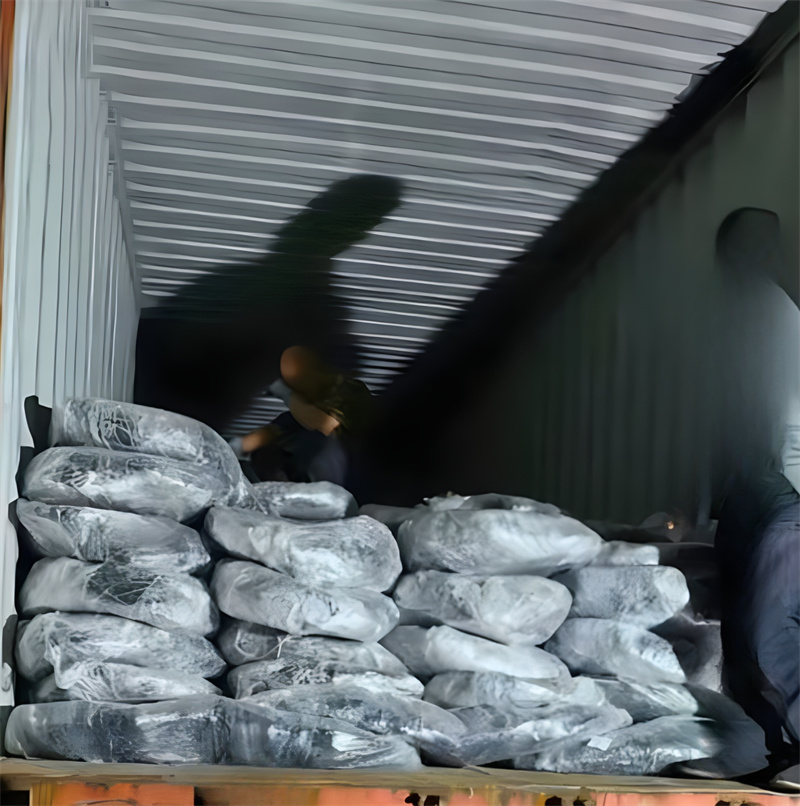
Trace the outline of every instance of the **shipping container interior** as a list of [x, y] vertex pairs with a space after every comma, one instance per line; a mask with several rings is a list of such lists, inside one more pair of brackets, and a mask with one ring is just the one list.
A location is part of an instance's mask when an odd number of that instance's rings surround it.
[[[497, 491], [551, 502], [582, 519], [633, 524], [665, 511], [690, 530], [708, 528], [729, 470], [774, 448], [776, 413], [797, 390], [797, 345], [791, 342], [800, 291], [798, 4], [792, 0], [697, 0], [691, 3], [608, 0], [377, 3], [364, 0], [292, 0], [261, 2], [192, 0], [16, 0], [6, 126], [3, 217], [0, 452], [0, 622], [4, 627], [0, 703], [6, 715], [14, 700], [12, 666], [17, 546], [13, 509], [20, 466], [43, 446], [35, 425], [38, 410], [77, 395], [134, 400], [137, 330], [195, 283], [227, 276], [235, 288], [243, 262], [268, 254], [276, 232], [333, 182], [358, 174], [381, 174], [402, 181], [402, 201], [367, 238], [334, 257], [331, 277], [355, 354], [357, 374], [384, 403], [362, 458], [359, 501], [412, 505], [429, 495]], [[736, 267], [717, 247], [720, 227], [736, 210], [749, 210], [769, 246], [758, 270], [769, 291], [730, 290]], [[245, 434], [284, 408], [263, 383], [219, 428], [226, 437]]]

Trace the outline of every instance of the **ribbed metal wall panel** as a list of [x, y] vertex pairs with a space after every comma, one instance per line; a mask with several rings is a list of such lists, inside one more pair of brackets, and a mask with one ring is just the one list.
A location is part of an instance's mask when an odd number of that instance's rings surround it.
[[[157, 0], [105, 0], [91, 9], [91, 64], [118, 115], [118, 133], [144, 305], [156, 305], [211, 268], [265, 252], [276, 230], [326, 186], [353, 173], [372, 172], [399, 177], [407, 188], [402, 206], [367, 238], [335, 259], [333, 281], [348, 310], [348, 326], [363, 357], [359, 376], [377, 393], [384, 388], [457, 312], [566, 209], [589, 184], [666, 115], [691, 82], [747, 37], [780, 0], [671, 1], [573, 0], [402, 0]], [[266, 395], [229, 429], [232, 434], [261, 425], [284, 406]]]
[[[769, 367], [759, 368], [754, 346], [734, 340], [723, 350], [724, 309], [732, 313], [715, 252], [716, 232], [727, 214], [741, 207], [768, 208], [779, 215], [785, 263], [784, 287], [796, 293], [800, 212], [798, 205], [798, 97], [800, 98], [797, 39], [734, 107], [593, 268], [576, 292], [542, 324], [537, 323], [497, 361], [499, 369], [446, 431], [440, 476], [460, 492], [484, 492], [488, 488], [513, 491], [556, 503], [582, 516], [636, 522], [656, 511], [675, 511], [690, 515], [707, 506], [721, 469], [714, 462], [722, 450], [748, 438], [747, 406], [756, 411], [764, 386], [777, 380]], [[778, 350], [792, 358], [792, 344], [782, 343], [763, 353], [765, 366]], [[779, 306], [792, 304], [783, 292], [776, 292]], [[765, 331], [771, 327], [771, 313], [762, 320]], [[739, 369], [747, 365], [750, 375], [738, 377]]]
[[[0, 371], [2, 406], [0, 413], [0, 576], [0, 625], [13, 613], [16, 535], [6, 515], [9, 503], [17, 498], [15, 479], [21, 447], [32, 445], [23, 410], [24, 399], [36, 394], [44, 407], [71, 395], [93, 395], [125, 400], [132, 396], [134, 344], [138, 317], [137, 293], [124, 237], [113, 169], [109, 162], [108, 109], [96, 80], [83, 78], [86, 11], [84, 0], [26, 0], [17, 4], [6, 161], [3, 301]], [[0, 705], [11, 704], [10, 679], [4, 666], [0, 696]]]

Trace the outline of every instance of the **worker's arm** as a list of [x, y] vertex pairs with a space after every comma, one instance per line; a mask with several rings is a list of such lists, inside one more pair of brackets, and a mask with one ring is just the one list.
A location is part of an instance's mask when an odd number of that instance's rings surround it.
[[262, 427], [242, 437], [237, 437], [231, 440], [229, 444], [237, 456], [241, 457], [267, 445], [271, 442], [281, 433], [281, 428], [271, 424]]

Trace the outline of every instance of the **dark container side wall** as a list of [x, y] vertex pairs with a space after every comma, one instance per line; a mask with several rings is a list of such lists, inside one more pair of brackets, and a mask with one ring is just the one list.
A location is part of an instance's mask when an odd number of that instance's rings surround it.
[[543, 324], [533, 321], [497, 360], [496, 371], [473, 386], [470, 398], [453, 407], [453, 417], [441, 425], [439, 441], [423, 468], [430, 493], [504, 491], [553, 502], [579, 516], [637, 522], [656, 511], [684, 512], [688, 517], [708, 508], [736, 454], [744, 451], [753, 411], [760, 412], [763, 387], [771, 379], [756, 367], [758, 377], [741, 377], [769, 342], [770, 311], [754, 314], [765, 338], [756, 346], [743, 327], [738, 344], [725, 329], [739, 313], [715, 254], [716, 231], [727, 215], [738, 208], [753, 207], [774, 211], [779, 218], [783, 263], [773, 265], [774, 278], [786, 292], [778, 306], [798, 297], [798, 47], [796, 38], [743, 98], [739, 98], [709, 136], [593, 268], [577, 290]]

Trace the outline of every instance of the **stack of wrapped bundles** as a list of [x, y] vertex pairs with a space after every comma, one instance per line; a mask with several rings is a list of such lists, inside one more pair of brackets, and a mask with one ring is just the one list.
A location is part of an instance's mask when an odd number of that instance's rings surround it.
[[[15, 708], [10, 716], [5, 737], [9, 753], [31, 757], [115, 762], [218, 763], [321, 767], [418, 765], [418, 754], [398, 736], [378, 737], [344, 722], [225, 698], [211, 681], [224, 673], [227, 664], [209, 641], [219, 627], [219, 612], [202, 577], [211, 572], [208, 546], [195, 528], [213, 505], [248, 514], [259, 508], [259, 493], [245, 479], [229, 446], [214, 431], [191, 419], [153, 409], [101, 400], [70, 400], [52, 416], [51, 446], [28, 466], [17, 514], [43, 558], [35, 563], [19, 592], [21, 622], [16, 645], [17, 667], [28, 688], [28, 703]], [[391, 599], [386, 598], [383, 619], [396, 615]]]
[[[735, 704], [711, 688], [687, 683], [687, 676], [701, 678], [719, 657], [698, 660], [697, 624], [688, 617], [689, 592], [682, 572], [660, 564], [658, 546], [603, 541], [595, 532], [551, 506], [515, 496], [440, 497], [412, 509], [372, 506], [361, 509], [391, 526], [397, 535], [406, 573], [392, 592], [401, 614], [401, 624], [382, 641], [425, 685], [424, 699], [449, 710], [464, 722], [469, 734], [453, 741], [449, 754], [466, 764], [511, 763], [517, 768], [570, 773], [656, 774], [672, 764], [691, 762], [703, 774], [726, 776], [751, 772], [764, 766], [763, 735]], [[691, 650], [678, 655], [672, 646], [689, 643]]]
[[333, 485], [268, 483], [254, 486], [262, 511], [225, 507], [212, 507], [204, 523], [207, 536], [231, 556], [217, 564], [210, 588], [226, 620], [216, 642], [232, 667], [227, 680], [233, 696], [252, 707], [294, 712], [307, 718], [335, 719], [373, 737], [375, 748], [384, 748], [388, 764], [409, 767], [419, 764], [418, 751], [435, 756], [442, 735], [465, 732], [462, 722], [446, 711], [421, 700], [423, 686], [394, 655], [377, 642], [398, 624], [398, 610], [390, 597], [382, 593], [393, 586], [402, 569], [396, 541], [387, 527], [368, 516], [345, 517], [356, 512], [355, 503], [346, 491]]

